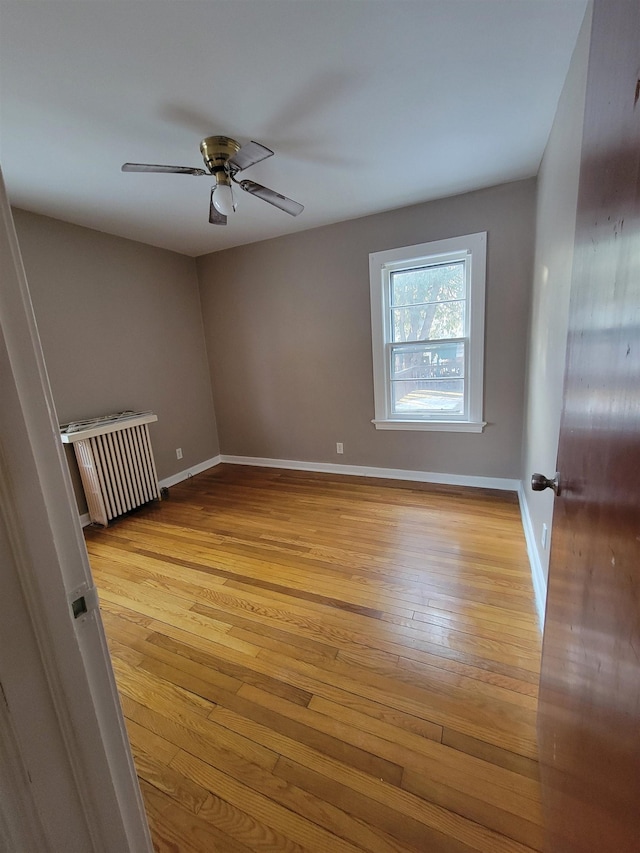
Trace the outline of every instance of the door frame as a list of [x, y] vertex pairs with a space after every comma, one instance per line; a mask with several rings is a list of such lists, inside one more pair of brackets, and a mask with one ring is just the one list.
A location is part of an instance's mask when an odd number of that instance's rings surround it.
[[[17, 851], [62, 851], [75, 853], [152, 853], [151, 841], [113, 673], [88, 560], [60, 438], [53, 400], [9, 203], [0, 171], [0, 440], [0, 692], [2, 726], [0, 792], [12, 791], [11, 797], [0, 797], [0, 838]], [[72, 602], [83, 597], [86, 611], [74, 619]], [[16, 820], [15, 809], [24, 819]]]

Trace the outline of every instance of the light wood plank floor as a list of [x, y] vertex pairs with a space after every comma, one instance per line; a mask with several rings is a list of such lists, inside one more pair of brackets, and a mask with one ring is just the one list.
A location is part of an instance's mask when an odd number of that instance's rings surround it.
[[172, 488], [170, 498], [103, 529], [87, 531], [87, 541], [121, 697], [156, 850], [160, 853], [242, 853], [271, 851], [329, 853], [524, 853], [542, 848], [535, 726], [540, 647], [524, 540], [515, 496], [504, 493], [235, 466], [221, 466]]

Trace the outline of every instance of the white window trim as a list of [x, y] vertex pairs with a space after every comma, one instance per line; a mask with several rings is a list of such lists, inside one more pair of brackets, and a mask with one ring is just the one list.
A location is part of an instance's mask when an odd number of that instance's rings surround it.
[[[372, 422], [377, 429], [467, 432], [482, 432], [486, 423], [483, 419], [484, 337], [486, 262], [487, 232], [479, 233], [373, 253], [369, 257], [375, 416]], [[466, 258], [468, 271], [468, 331], [469, 343], [465, 376], [465, 390], [467, 397], [466, 416], [461, 418], [439, 418], [434, 416], [406, 418], [391, 413], [388, 348], [389, 336], [389, 271], [415, 263], [439, 263], [462, 258]]]

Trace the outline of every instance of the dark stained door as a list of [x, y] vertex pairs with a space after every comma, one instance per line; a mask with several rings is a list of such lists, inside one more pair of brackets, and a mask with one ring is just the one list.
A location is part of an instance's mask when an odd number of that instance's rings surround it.
[[539, 724], [543, 793], [549, 829], [548, 853], [631, 853], [640, 851], [640, 81], [640, 0], [595, 0], [588, 80], [568, 342], [564, 408], [558, 458], [564, 489], [556, 501], [542, 667]]

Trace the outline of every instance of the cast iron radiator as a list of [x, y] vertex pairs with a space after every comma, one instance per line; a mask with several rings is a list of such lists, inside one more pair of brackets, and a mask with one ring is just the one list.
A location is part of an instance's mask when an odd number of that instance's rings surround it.
[[150, 412], [124, 412], [88, 421], [71, 423], [61, 427], [62, 442], [73, 444], [87, 502], [91, 521], [106, 526], [110, 520], [154, 499], [160, 499], [160, 493], [151, 443], [148, 424], [157, 421], [157, 416]]

